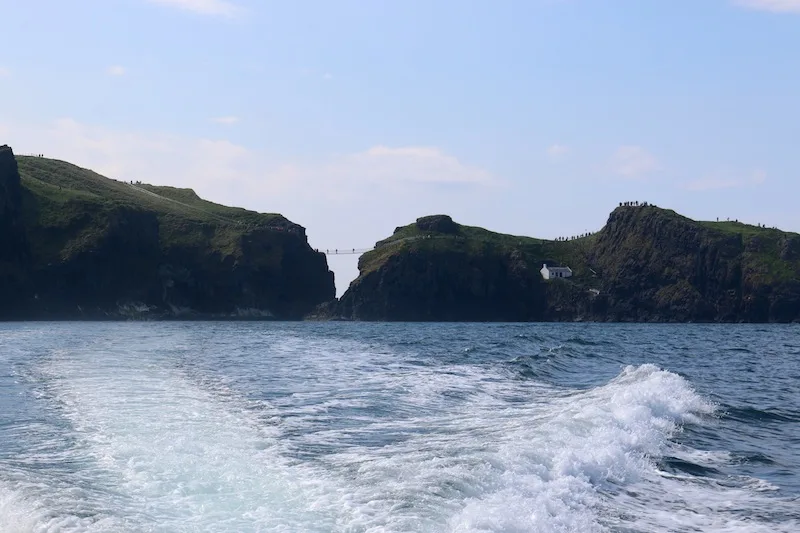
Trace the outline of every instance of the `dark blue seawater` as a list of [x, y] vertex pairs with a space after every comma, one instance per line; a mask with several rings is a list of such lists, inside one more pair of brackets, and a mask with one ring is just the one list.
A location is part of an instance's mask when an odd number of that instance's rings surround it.
[[423, 324], [271, 323], [0, 324], [0, 532], [729, 532], [800, 532], [800, 326]]

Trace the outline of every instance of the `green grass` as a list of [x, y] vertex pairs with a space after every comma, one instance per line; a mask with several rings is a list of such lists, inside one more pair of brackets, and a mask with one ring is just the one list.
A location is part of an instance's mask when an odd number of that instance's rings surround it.
[[543, 263], [568, 266], [572, 268], [576, 278], [591, 275], [588, 265], [588, 254], [595, 239], [595, 235], [564, 242], [544, 240], [536, 238], [497, 233], [478, 227], [459, 225], [456, 234], [444, 234], [420, 230], [415, 223], [400, 228], [390, 237], [378, 243], [376, 249], [364, 254], [359, 261], [359, 269], [362, 276], [379, 268], [392, 256], [409, 252], [422, 252], [439, 254], [453, 252], [476, 256], [519, 252], [533, 266], [540, 268]]
[[23, 215], [26, 220], [26, 225], [32, 233], [31, 245], [35, 256], [47, 261], [63, 260], [91, 247], [101, 239], [106, 232], [109, 214], [113, 209], [111, 205], [97, 201], [93, 198], [67, 191], [57, 191], [35, 184], [36, 186], [23, 190]]
[[740, 234], [746, 240], [753, 237], [774, 237], [780, 235], [785, 235], [786, 233], [780, 230], [769, 228], [765, 228], [740, 222], [730, 221], [716, 222], [702, 221], [696, 223], [703, 227], [724, 234]]
[[[600, 234], [563, 242], [496, 233], [482, 228], [459, 225], [454, 234], [443, 234], [421, 231], [415, 223], [400, 228], [390, 237], [378, 243], [376, 249], [363, 255], [359, 263], [359, 268], [362, 276], [378, 269], [393, 256], [405, 253], [422, 252], [436, 254], [455, 252], [476, 256], [491, 254], [521, 253], [530, 267], [540, 267], [540, 262], [557, 266], [569, 266], [574, 272], [573, 282], [590, 281], [595, 275], [592, 268], [594, 247]], [[685, 224], [705, 231], [706, 238], [711, 241], [739, 236], [742, 243], [741, 265], [747, 280], [756, 284], [769, 284], [800, 279], [800, 262], [781, 260], [781, 248], [787, 239], [798, 235], [768, 228], [763, 228], [738, 222], [697, 222], [670, 210], [649, 206], [623, 209], [635, 209], [634, 215], [635, 219], [626, 223], [637, 225], [640, 218], [656, 216], [661, 217], [667, 222]], [[636, 250], [645, 250], [656, 246], [654, 242], [634, 232], [631, 237], [644, 239], [632, 247]], [[433, 237], [424, 239], [429, 234]]]
[[[16, 156], [23, 188], [23, 212], [33, 237], [35, 256], [44, 261], [63, 260], [92, 247], [107, 234], [110, 216], [121, 209], [149, 212], [157, 217], [159, 224], [159, 235], [162, 248], [180, 248], [212, 251], [224, 256], [241, 254], [241, 239], [244, 234], [254, 229], [287, 224], [287, 220], [279, 214], [265, 214], [217, 204], [201, 199], [193, 190], [143, 184], [133, 186], [128, 183], [107, 178], [92, 171], [61, 161], [34, 157]], [[276, 234], [275, 239], [283, 238], [285, 234]]]
[[192, 189], [178, 188], [166, 186], [159, 186], [143, 184], [137, 187], [151, 192], [167, 199], [167, 204], [172, 204], [169, 208], [182, 213], [190, 212], [191, 216], [208, 217], [216, 221], [227, 221], [251, 225], [266, 224], [277, 224], [285, 220], [280, 214], [263, 214], [236, 207], [229, 207], [204, 200], [197, 195]]
[[160, 216], [171, 215], [200, 222], [260, 225], [267, 225], [279, 223], [285, 220], [280, 214], [263, 214], [239, 208], [229, 207], [206, 201], [198, 197], [192, 190], [143, 184], [134, 186], [128, 183], [107, 178], [92, 171], [61, 161], [43, 158], [16, 156], [23, 185], [34, 193], [44, 195], [57, 202], [64, 202], [78, 198], [105, 203], [133, 206], [154, 212]]
[[721, 222], [697, 222], [702, 226], [724, 236], [739, 235], [745, 248], [742, 259], [743, 266], [746, 278], [753, 284], [773, 284], [800, 278], [800, 265], [796, 262], [785, 261], [780, 258], [780, 247], [783, 240], [798, 235], [777, 229], [762, 227], [734, 221], [725, 221]]

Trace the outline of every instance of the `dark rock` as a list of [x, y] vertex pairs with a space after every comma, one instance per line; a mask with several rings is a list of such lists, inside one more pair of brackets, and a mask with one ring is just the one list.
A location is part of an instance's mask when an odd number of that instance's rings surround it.
[[[541, 321], [700, 322], [792, 322], [800, 317], [800, 262], [796, 259], [798, 236], [786, 235], [778, 242], [775, 232], [765, 231], [744, 243], [742, 233], [721, 231], [650, 205], [636, 209], [622, 208], [612, 212], [604, 229], [590, 238], [561, 242], [538, 243], [476, 229], [461, 228], [446, 216], [426, 217], [416, 223], [419, 230], [443, 232], [432, 228], [458, 228], [458, 236], [429, 239], [386, 239], [380, 251], [365, 254], [358, 265], [361, 273], [336, 306], [327, 310], [328, 315], [364, 320], [485, 321]], [[544, 282], [539, 271], [543, 263], [571, 266], [575, 277]]]
[[765, 245], [764, 240], [756, 236], [751, 238], [747, 243], [746, 247], [746, 251], [750, 253], [761, 253], [764, 249]]
[[454, 234], [458, 233], [458, 226], [448, 215], [434, 215], [430, 216], [422, 217], [416, 220], [416, 225], [419, 230], [424, 232], [426, 231], [447, 234]]
[[740, 258], [743, 248], [740, 235], [713, 236], [703, 227], [673, 213], [653, 208], [646, 208], [638, 210], [618, 210], [612, 213], [604, 230], [599, 233], [597, 242], [592, 251], [592, 262], [602, 270], [605, 292], [609, 294], [609, 313], [614, 317], [645, 321], [657, 317], [670, 317], [676, 321], [713, 321], [724, 315], [738, 312], [742, 287]]
[[[141, 195], [104, 178], [64, 163], [53, 164], [46, 159], [26, 160], [28, 173], [39, 172], [43, 181], [61, 179], [74, 190], [69, 195], [60, 184], [50, 190], [51, 197], [26, 187], [10, 149], [3, 146], [0, 150], [0, 319], [112, 319], [139, 318], [300, 319], [319, 304], [335, 298], [334, 281], [324, 255], [309, 248], [304, 228], [277, 215], [261, 215], [239, 211], [249, 217], [247, 224], [217, 222], [219, 215], [202, 221], [179, 209], [170, 211], [171, 202], [138, 205], [134, 203]], [[83, 187], [93, 187], [107, 196], [73, 194]], [[201, 200], [191, 191], [183, 191], [186, 201]]]
[[411, 253], [391, 257], [385, 267], [361, 278], [344, 295], [339, 306], [339, 315], [366, 320], [425, 321], [512, 321], [540, 319], [543, 315], [542, 298], [545, 289], [538, 272], [517, 263], [508, 254], [474, 256], [446, 251], [441, 253]]
[[783, 261], [795, 261], [800, 260], [800, 237], [796, 235], [788, 236], [782, 239], [780, 246], [780, 256]]
[[21, 202], [22, 191], [17, 162], [11, 148], [5, 145], [0, 147], [0, 319], [12, 317], [16, 307], [21, 302], [29, 300], [33, 295], [29, 277], [30, 263], [30, 249], [26, 237]]

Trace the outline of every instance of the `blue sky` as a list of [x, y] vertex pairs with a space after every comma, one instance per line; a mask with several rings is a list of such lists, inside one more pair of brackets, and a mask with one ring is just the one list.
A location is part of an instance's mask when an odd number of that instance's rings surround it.
[[[800, 231], [800, 0], [497, 0], [312, 1], [196, 0], [29, 0], [3, 3], [4, 30], [0, 37], [0, 140], [21, 153], [45, 153], [117, 178], [189, 187], [211, 200], [284, 215], [307, 227], [312, 246], [324, 248], [365, 248], [421, 215], [446, 212], [461, 222], [504, 232], [550, 238], [599, 229], [619, 200], [646, 200], [696, 218], [733, 218]], [[357, 273], [355, 257], [331, 257], [340, 294]]]

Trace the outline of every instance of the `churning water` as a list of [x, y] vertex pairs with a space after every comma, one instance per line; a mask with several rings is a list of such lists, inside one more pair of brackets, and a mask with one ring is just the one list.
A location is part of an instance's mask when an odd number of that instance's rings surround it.
[[126, 323], [118, 324], [0, 324], [0, 532], [657, 532], [800, 532], [800, 328], [788, 326], [499, 325], [180, 323]]

